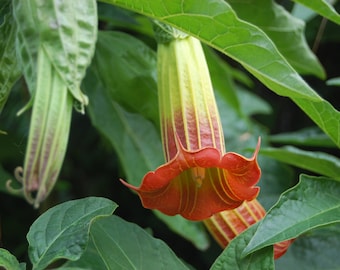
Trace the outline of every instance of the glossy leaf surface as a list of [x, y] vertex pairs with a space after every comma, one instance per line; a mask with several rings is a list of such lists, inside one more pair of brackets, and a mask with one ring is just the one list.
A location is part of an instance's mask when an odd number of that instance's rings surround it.
[[242, 252], [256, 231], [257, 225], [254, 225], [248, 229], [238, 236], [232, 240], [225, 250], [221, 254], [216, 260], [210, 269], [213, 270], [222, 270], [226, 269], [245, 270], [243, 269], [252, 270], [265, 269], [270, 270], [274, 270], [273, 247], [267, 247], [261, 250], [255, 252], [245, 257], [242, 256]]
[[297, 167], [305, 169], [319, 174], [324, 175], [337, 180], [340, 181], [340, 159], [332, 155], [322, 152], [308, 151], [302, 150], [292, 146], [285, 146], [287, 147], [275, 148], [261, 148], [261, 154], [271, 157], [275, 159]]
[[13, 255], [8, 251], [6, 249], [0, 248], [0, 269], [5, 269], [18, 270], [22, 269], [18, 261], [14, 255]]
[[329, 2], [331, 1], [321, 0], [310, 1], [308, 0], [294, 0], [294, 1], [303, 5], [311, 9], [330, 20], [338, 24], [340, 24], [340, 16], [332, 6]]
[[335, 223], [340, 221], [340, 203], [339, 199], [340, 193], [340, 183], [324, 177], [313, 177], [302, 174], [298, 185], [282, 194], [279, 200], [267, 214], [265, 218], [261, 221], [254, 236], [245, 250], [245, 254], [254, 251], [281, 241], [294, 238], [312, 229], [323, 226]]
[[74, 266], [94, 269], [134, 269], [157, 270], [188, 269], [183, 263], [171, 250], [164, 242], [151, 236], [141, 228], [134, 224], [127, 222], [116, 216], [97, 219], [91, 227], [90, 234], [90, 241], [84, 254], [78, 261], [68, 263], [67, 266]]
[[311, 74], [323, 78], [325, 77], [325, 72], [318, 60], [307, 44], [304, 33], [305, 29], [305, 25], [303, 21], [293, 16], [282, 6], [271, 0], [260, 1], [254, 0], [245, 2], [236, 0], [228, 1], [239, 17], [257, 26], [267, 34], [270, 39], [274, 42], [278, 49], [293, 67], [301, 74]]
[[29, 256], [33, 265], [33, 269], [44, 269], [55, 260], [63, 258], [73, 260], [78, 259], [82, 254], [86, 248], [89, 237], [89, 228], [93, 219], [99, 216], [108, 215], [112, 214], [117, 207], [115, 203], [105, 198], [89, 197], [88, 198], [65, 202], [50, 209], [38, 218], [32, 225], [27, 235], [27, 239], [29, 243]]

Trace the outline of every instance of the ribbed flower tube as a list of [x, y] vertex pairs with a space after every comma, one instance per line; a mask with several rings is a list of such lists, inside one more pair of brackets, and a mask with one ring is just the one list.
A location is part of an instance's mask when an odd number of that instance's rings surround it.
[[[259, 203], [257, 199], [250, 201], [245, 201], [242, 205], [235, 209], [231, 210], [223, 211], [215, 214], [211, 217], [203, 221], [206, 227], [213, 237], [222, 248], [224, 248], [228, 245], [231, 240], [254, 224], [260, 220], [265, 216], [266, 212], [260, 203]], [[277, 259], [284, 255], [293, 240], [287, 240], [274, 245], [274, 258]]]
[[246, 200], [253, 200], [259, 192], [259, 188], [255, 186], [259, 179], [261, 174], [256, 158], [260, 144], [258, 143], [255, 152], [251, 158], [246, 158], [236, 153], [225, 151], [224, 136], [206, 61], [200, 42], [193, 37], [188, 36], [175, 38], [170, 41], [158, 44], [158, 87], [161, 131], [166, 163], [155, 170], [148, 173], [144, 176], [140, 187], [135, 187], [123, 181], [124, 184], [137, 192], [145, 208], [157, 209], [168, 215], [174, 215], [179, 214], [190, 220], [203, 220], [218, 212], [233, 209], [239, 206]]

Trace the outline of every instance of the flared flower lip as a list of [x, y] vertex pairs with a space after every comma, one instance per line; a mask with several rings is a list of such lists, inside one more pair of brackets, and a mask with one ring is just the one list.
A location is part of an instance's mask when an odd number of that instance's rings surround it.
[[145, 208], [153, 209], [157, 209], [167, 215], [174, 215], [179, 214], [190, 220], [203, 220], [221, 211], [234, 209], [240, 205], [246, 200], [248, 201], [256, 198], [259, 192], [259, 187], [255, 186], [260, 178], [261, 172], [256, 160], [260, 145], [260, 137], [254, 153], [251, 158], [246, 158], [234, 152], [229, 152], [223, 155], [219, 150], [213, 147], [207, 147], [194, 151], [187, 151], [176, 137], [178, 148], [176, 156], [168, 162], [145, 175], [140, 186], [136, 187], [128, 183], [121, 179], [121, 182], [126, 186], [137, 192]]

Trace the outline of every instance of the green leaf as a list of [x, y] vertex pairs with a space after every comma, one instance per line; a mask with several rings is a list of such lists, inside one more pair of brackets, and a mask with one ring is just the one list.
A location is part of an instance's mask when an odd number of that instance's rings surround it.
[[286, 144], [290, 144], [303, 146], [326, 147], [331, 147], [335, 148], [336, 146], [332, 140], [325, 134], [319, 129], [315, 127], [309, 127], [311, 128], [306, 128], [293, 132], [282, 133], [273, 135], [272, 134], [269, 138], [272, 143]]
[[11, 3], [10, 1], [4, 1], [5, 3], [0, 8], [0, 18], [3, 18], [3, 22], [0, 25], [0, 83], [0, 114], [6, 102], [12, 88], [12, 87], [20, 75], [20, 71], [16, 56], [15, 45], [15, 38], [16, 30], [15, 23], [12, 16], [10, 7]]
[[304, 235], [295, 240], [288, 250], [286, 254], [278, 260], [275, 260], [276, 270], [297, 269], [302, 270], [330, 270], [339, 269], [340, 261], [339, 253], [340, 245], [340, 227], [337, 223], [336, 225], [328, 226], [324, 228], [313, 230], [307, 234]]
[[57, 4], [53, 1], [45, 1], [41, 0], [29, 1], [17, 1], [13, 1], [15, 18], [18, 26], [18, 35], [17, 44], [19, 48], [21, 59], [21, 64], [24, 70], [25, 77], [29, 84], [30, 91], [34, 93], [35, 89], [37, 52], [39, 46], [43, 46], [47, 53], [56, 70], [61, 77], [76, 100], [77, 100], [83, 105], [87, 105], [87, 99], [80, 91], [80, 84], [85, 74], [86, 69], [90, 62], [93, 55], [97, 36], [97, 13], [95, 0], [87, 0], [63, 1]]
[[271, 157], [279, 161], [304, 169], [323, 175], [327, 176], [336, 180], [340, 181], [340, 160], [334, 156], [323, 152], [308, 151], [302, 150], [292, 146], [285, 146], [287, 147], [275, 148], [268, 147], [266, 148], [261, 148], [260, 153], [267, 156]]
[[270, 0], [261, 1], [253, 0], [245, 2], [236, 0], [228, 1], [228, 2], [236, 12], [240, 18], [257, 26], [266, 33], [273, 42], [274, 42], [278, 49], [288, 61], [299, 73], [306, 74], [312, 74], [321, 78], [325, 78], [325, 71], [316, 57], [307, 44], [304, 33], [305, 29], [305, 23], [301, 20], [293, 16], [281, 6]]
[[111, 217], [101, 218], [95, 221], [90, 230], [90, 241], [86, 250], [82, 257], [77, 262], [70, 262], [65, 265], [70, 266], [75, 266], [93, 269], [110, 269], [114, 270], [121, 269], [144, 269], [150, 270], [155, 269], [159, 270], [188, 269], [163, 241], [154, 238], [135, 224], [127, 222], [116, 216], [109, 216]]
[[338, 147], [340, 147], [340, 121], [339, 123], [340, 116], [340, 112], [333, 107], [329, 102], [323, 99], [319, 101], [311, 102], [306, 99], [294, 99], [293, 100], [312, 120], [331, 138]]
[[105, 2], [117, 5], [137, 12], [171, 25], [200, 39], [207, 44], [219, 50], [240, 63], [250, 72], [269, 88], [280, 95], [298, 98], [305, 98], [308, 100], [319, 100], [321, 99], [305, 82], [278, 51], [274, 44], [264, 32], [255, 26], [238, 18], [232, 8], [227, 2], [220, 0], [216, 0], [212, 2], [208, 0], [202, 0], [198, 5], [196, 0], [188, 0], [184, 2], [179, 0], [175, 0], [166, 2], [159, 0], [152, 1], [144, 0], [137, 1], [133, 0], [105, 0]]
[[231, 241], [227, 247], [215, 261], [210, 270], [223, 270], [227, 269], [240, 270], [245, 270], [243, 269], [252, 270], [265, 269], [267, 270], [274, 269], [273, 248], [269, 247], [263, 249], [255, 252], [245, 257], [242, 256], [242, 252], [249, 242], [254, 234], [256, 230], [257, 225], [254, 225], [239, 235]]
[[84, 81], [84, 89], [90, 98], [91, 102], [88, 107], [89, 114], [93, 125], [107, 138], [117, 153], [129, 183], [139, 186], [145, 173], [156, 168], [161, 165], [164, 159], [162, 152], [162, 147], [159, 133], [154, 125], [149, 121], [139, 114], [127, 112], [126, 110], [110, 97], [111, 88], [104, 88], [101, 81], [93, 72], [94, 71], [91, 67]]
[[117, 207], [116, 203], [104, 198], [89, 197], [87, 198], [65, 202], [50, 209], [38, 218], [32, 225], [27, 235], [29, 246], [29, 256], [35, 270], [44, 269], [51, 263], [56, 260], [62, 258], [73, 260], [79, 259], [86, 247], [89, 237], [89, 228], [93, 219], [99, 216], [108, 215], [112, 214]]
[[169, 216], [164, 214], [159, 211], [155, 210], [154, 214], [168, 226], [171, 230], [194, 244], [196, 248], [203, 251], [207, 249], [210, 243], [208, 235], [202, 223], [200, 222], [196, 222], [190, 221], [178, 215], [174, 216]]
[[325, 0], [316, 0], [312, 1], [308, 0], [292, 0], [303, 5], [313, 10], [317, 13], [338, 24], [340, 24], [340, 16], [332, 6], [332, 5]]
[[340, 77], [335, 77], [337, 78], [333, 78], [326, 81], [326, 84], [332, 86], [340, 86]]
[[249, 243], [244, 252], [246, 255], [269, 245], [289, 239], [295, 238], [304, 233], [312, 229], [326, 225], [332, 224], [340, 221], [340, 183], [324, 177], [313, 177], [301, 174], [299, 183], [293, 188], [283, 193], [276, 205], [268, 211], [264, 219], [260, 222], [257, 230], [254, 236]]
[[124, 33], [111, 31], [109, 32], [99, 32], [95, 55], [93, 61], [92, 66], [96, 71], [97, 76], [101, 81], [103, 85], [108, 91], [109, 97], [117, 102], [127, 110], [131, 112], [138, 112], [158, 125], [159, 121], [158, 110], [158, 103], [156, 77], [156, 53], [144, 44], [144, 43], [130, 35]]
[[18, 261], [15, 256], [14, 256], [8, 251], [6, 249], [0, 248], [0, 268], [3, 269], [19, 270], [22, 269]]

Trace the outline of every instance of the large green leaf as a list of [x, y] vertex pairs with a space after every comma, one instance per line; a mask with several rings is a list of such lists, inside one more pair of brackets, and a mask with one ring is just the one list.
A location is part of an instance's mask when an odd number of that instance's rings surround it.
[[330, 270], [339, 269], [340, 261], [339, 253], [340, 247], [340, 226], [338, 225], [328, 226], [324, 228], [314, 230], [296, 239], [290, 247], [285, 255], [275, 262], [276, 270], [296, 269], [303, 270]]
[[292, 0], [303, 5], [311, 9], [330, 20], [338, 24], [340, 24], [340, 16], [328, 1], [324, 0], [312, 0], [314, 1], [306, 0]]
[[84, 90], [91, 100], [88, 110], [92, 123], [110, 142], [118, 155], [122, 166], [126, 175], [127, 180], [134, 185], [139, 186], [145, 173], [156, 168], [161, 165], [164, 159], [162, 152], [162, 147], [159, 133], [155, 126], [141, 115], [135, 113], [127, 112], [121, 105], [111, 98], [110, 94], [111, 88], [107, 88], [103, 86], [99, 77], [92, 72], [96, 71], [91, 68], [88, 73], [84, 81]]
[[114, 100], [129, 111], [134, 112], [138, 112], [155, 123], [159, 124], [157, 90], [156, 79], [156, 53], [144, 44], [144, 43], [130, 35], [120, 32], [108, 31], [106, 32], [99, 32], [95, 55], [93, 61], [93, 67], [96, 71], [99, 78], [105, 88], [110, 89], [109, 94], [110, 98]]
[[95, 44], [97, 37], [97, 5], [95, 0], [55, 1], [47, 1], [41, 0], [27, 1], [13, 0], [14, 10], [14, 16], [18, 25], [17, 44], [20, 52], [21, 62], [25, 77], [29, 84], [30, 91], [34, 92], [36, 81], [36, 65], [37, 51], [39, 46], [43, 46], [47, 53], [56, 70], [61, 77], [76, 100], [78, 100], [83, 105], [87, 103], [87, 98], [80, 92], [80, 84], [85, 74], [86, 69], [90, 62], [94, 52]]
[[84, 254], [78, 261], [67, 263], [67, 266], [72, 266], [83, 267], [89, 269], [107, 269], [118, 270], [123, 269], [154, 270], [171, 270], [188, 269], [183, 263], [171, 250], [164, 242], [153, 237], [135, 224], [127, 222], [116, 216], [97, 219], [91, 227], [90, 234], [90, 241]]
[[0, 114], [5, 104], [11, 89], [13, 85], [20, 75], [20, 71], [18, 63], [16, 58], [15, 43], [15, 30], [16, 32], [15, 24], [13, 18], [11, 14], [10, 1], [3, 1], [2, 6], [0, 6], [0, 20], [3, 19], [3, 21], [0, 25], [0, 84]]
[[0, 248], [0, 269], [5, 269], [18, 270], [22, 269], [17, 259], [8, 251], [2, 248]]
[[216, 260], [210, 269], [213, 270], [223, 270], [227, 269], [240, 270], [252, 270], [264, 269], [269, 270], [274, 269], [273, 248], [269, 247], [263, 249], [255, 252], [245, 257], [242, 256], [242, 252], [247, 245], [254, 234], [256, 230], [257, 225], [254, 225], [239, 235], [231, 241], [227, 247]]
[[261, 154], [274, 158], [279, 161], [285, 162], [285, 163], [317, 173], [340, 181], [340, 160], [334, 156], [323, 152], [308, 151], [302, 150], [292, 146], [285, 146], [287, 147], [275, 148], [270, 147], [266, 148], [261, 148]]
[[38, 218], [31, 226], [27, 235], [27, 239], [29, 243], [29, 256], [33, 265], [33, 269], [45, 269], [49, 264], [58, 259], [65, 258], [71, 260], [79, 259], [86, 247], [89, 237], [89, 228], [93, 219], [99, 216], [110, 215], [118, 207], [115, 203], [105, 198], [89, 197], [88, 198], [65, 202], [50, 209]]
[[279, 50], [288, 61], [299, 73], [306, 74], [312, 74], [321, 78], [325, 78], [325, 72], [318, 60], [307, 44], [304, 34], [305, 25], [303, 21], [293, 16], [281, 6], [270, 0], [264, 0], [260, 1], [256, 0], [252, 0], [245, 2], [237, 0], [228, 1], [240, 18], [257, 26], [264, 31], [275, 44]]
[[320, 100], [321, 98], [314, 92], [288, 63], [285, 59], [279, 52], [269, 37], [261, 30], [257, 27], [238, 18], [232, 8], [227, 2], [220, 0], [216, 0], [212, 2], [208, 0], [203, 0], [198, 3], [194, 0], [182, 1], [179, 0], [167, 1], [156, 0], [151, 2], [147, 0], [105, 0], [105, 2], [118, 5], [125, 8], [130, 9], [155, 19], [165, 22], [198, 38], [209, 45], [219, 50], [240, 63], [249, 71], [273, 91], [280, 95], [294, 97], [305, 98], [309, 100]]
[[335, 223], [340, 221], [340, 183], [325, 177], [313, 177], [302, 174], [299, 184], [293, 188], [283, 193], [276, 205], [268, 211], [266, 216], [259, 224], [258, 229], [246, 248], [245, 253], [249, 253], [281, 241], [294, 238], [312, 229], [323, 226]]

